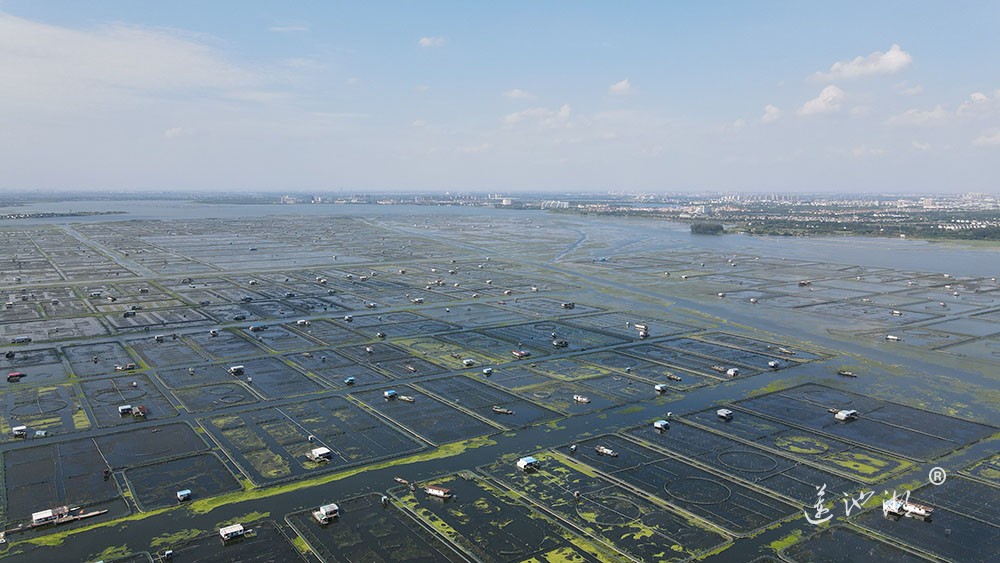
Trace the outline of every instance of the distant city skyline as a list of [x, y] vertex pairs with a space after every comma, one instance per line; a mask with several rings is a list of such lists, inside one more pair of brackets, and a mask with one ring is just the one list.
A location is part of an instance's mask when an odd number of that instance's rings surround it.
[[758, 3], [725, 2], [543, 3], [388, 2], [291, 4], [257, 2], [0, 0], [0, 190], [120, 190], [316, 192], [763, 192], [926, 193], [1000, 192], [1000, 80], [994, 64], [1000, 54], [1000, 2]]

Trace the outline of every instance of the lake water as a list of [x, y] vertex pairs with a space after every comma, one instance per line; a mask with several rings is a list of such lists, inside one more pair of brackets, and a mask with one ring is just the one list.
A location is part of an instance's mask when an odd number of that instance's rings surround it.
[[460, 206], [297, 204], [208, 204], [171, 200], [140, 200], [115, 202], [101, 200], [38, 203], [17, 207], [0, 208], [0, 214], [17, 213], [127, 211], [124, 215], [29, 219], [0, 221], [0, 228], [27, 225], [138, 220], [181, 220], [286, 217], [307, 217], [326, 218], [347, 217], [411, 219], [416, 223], [428, 221], [448, 221], [449, 217], [483, 217], [484, 221], [493, 222], [509, 218], [564, 221], [569, 224], [605, 225], [633, 229], [647, 237], [643, 250], [707, 250], [732, 254], [736, 253], [864, 266], [951, 274], [955, 276], [991, 277], [1000, 274], [1000, 245], [971, 247], [952, 242], [941, 243], [907, 239], [856, 237], [758, 237], [739, 235], [718, 236], [690, 235], [689, 225], [654, 219], [587, 215], [553, 214], [542, 211]]

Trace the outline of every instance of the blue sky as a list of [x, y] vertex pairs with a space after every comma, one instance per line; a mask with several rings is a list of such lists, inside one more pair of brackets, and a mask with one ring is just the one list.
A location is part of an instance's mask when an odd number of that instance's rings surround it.
[[1000, 167], [1000, 2], [257, 2], [0, 0], [0, 188], [242, 190], [706, 191], [997, 192]]

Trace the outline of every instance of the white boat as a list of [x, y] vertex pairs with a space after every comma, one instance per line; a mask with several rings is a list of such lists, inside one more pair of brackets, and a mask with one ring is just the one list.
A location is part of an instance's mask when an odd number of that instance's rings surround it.
[[859, 413], [855, 410], [839, 410], [834, 413], [836, 420], [847, 422], [853, 421], [859, 419]]
[[431, 496], [444, 499], [450, 499], [453, 495], [451, 490], [443, 487], [433, 486], [428, 486], [424, 488], [425, 493]]
[[573, 400], [578, 403], [581, 403], [585, 404], [590, 402], [590, 399], [587, 397], [582, 395], [576, 394], [577, 395], [573, 395]]
[[219, 533], [222, 540], [224, 542], [238, 538], [247, 535], [248, 530], [244, 528], [241, 524], [234, 524], [232, 525], [226, 526], [219, 528]]
[[599, 445], [595, 447], [596, 453], [600, 455], [611, 457], [618, 457], [619, 454], [613, 450], [603, 445]]
[[931, 519], [933, 508], [917, 503], [908, 500], [908, 496], [895, 495], [883, 502], [883, 515], [888, 519], [898, 519], [903, 516], [920, 519], [926, 521]]
[[339, 517], [339, 509], [338, 505], [334, 503], [330, 503], [321, 506], [316, 510], [312, 512], [313, 517], [321, 524], [326, 524], [330, 522], [330, 520]]

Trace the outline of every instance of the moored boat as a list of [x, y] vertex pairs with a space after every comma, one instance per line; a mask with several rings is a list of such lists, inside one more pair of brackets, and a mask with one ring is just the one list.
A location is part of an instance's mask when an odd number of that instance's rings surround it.
[[610, 457], [618, 457], [619, 454], [610, 448], [602, 445], [599, 445], [594, 448], [597, 454]]
[[451, 490], [447, 488], [435, 486], [428, 486], [424, 488], [424, 492], [430, 496], [444, 499], [448, 499], [452, 498], [453, 494]]

